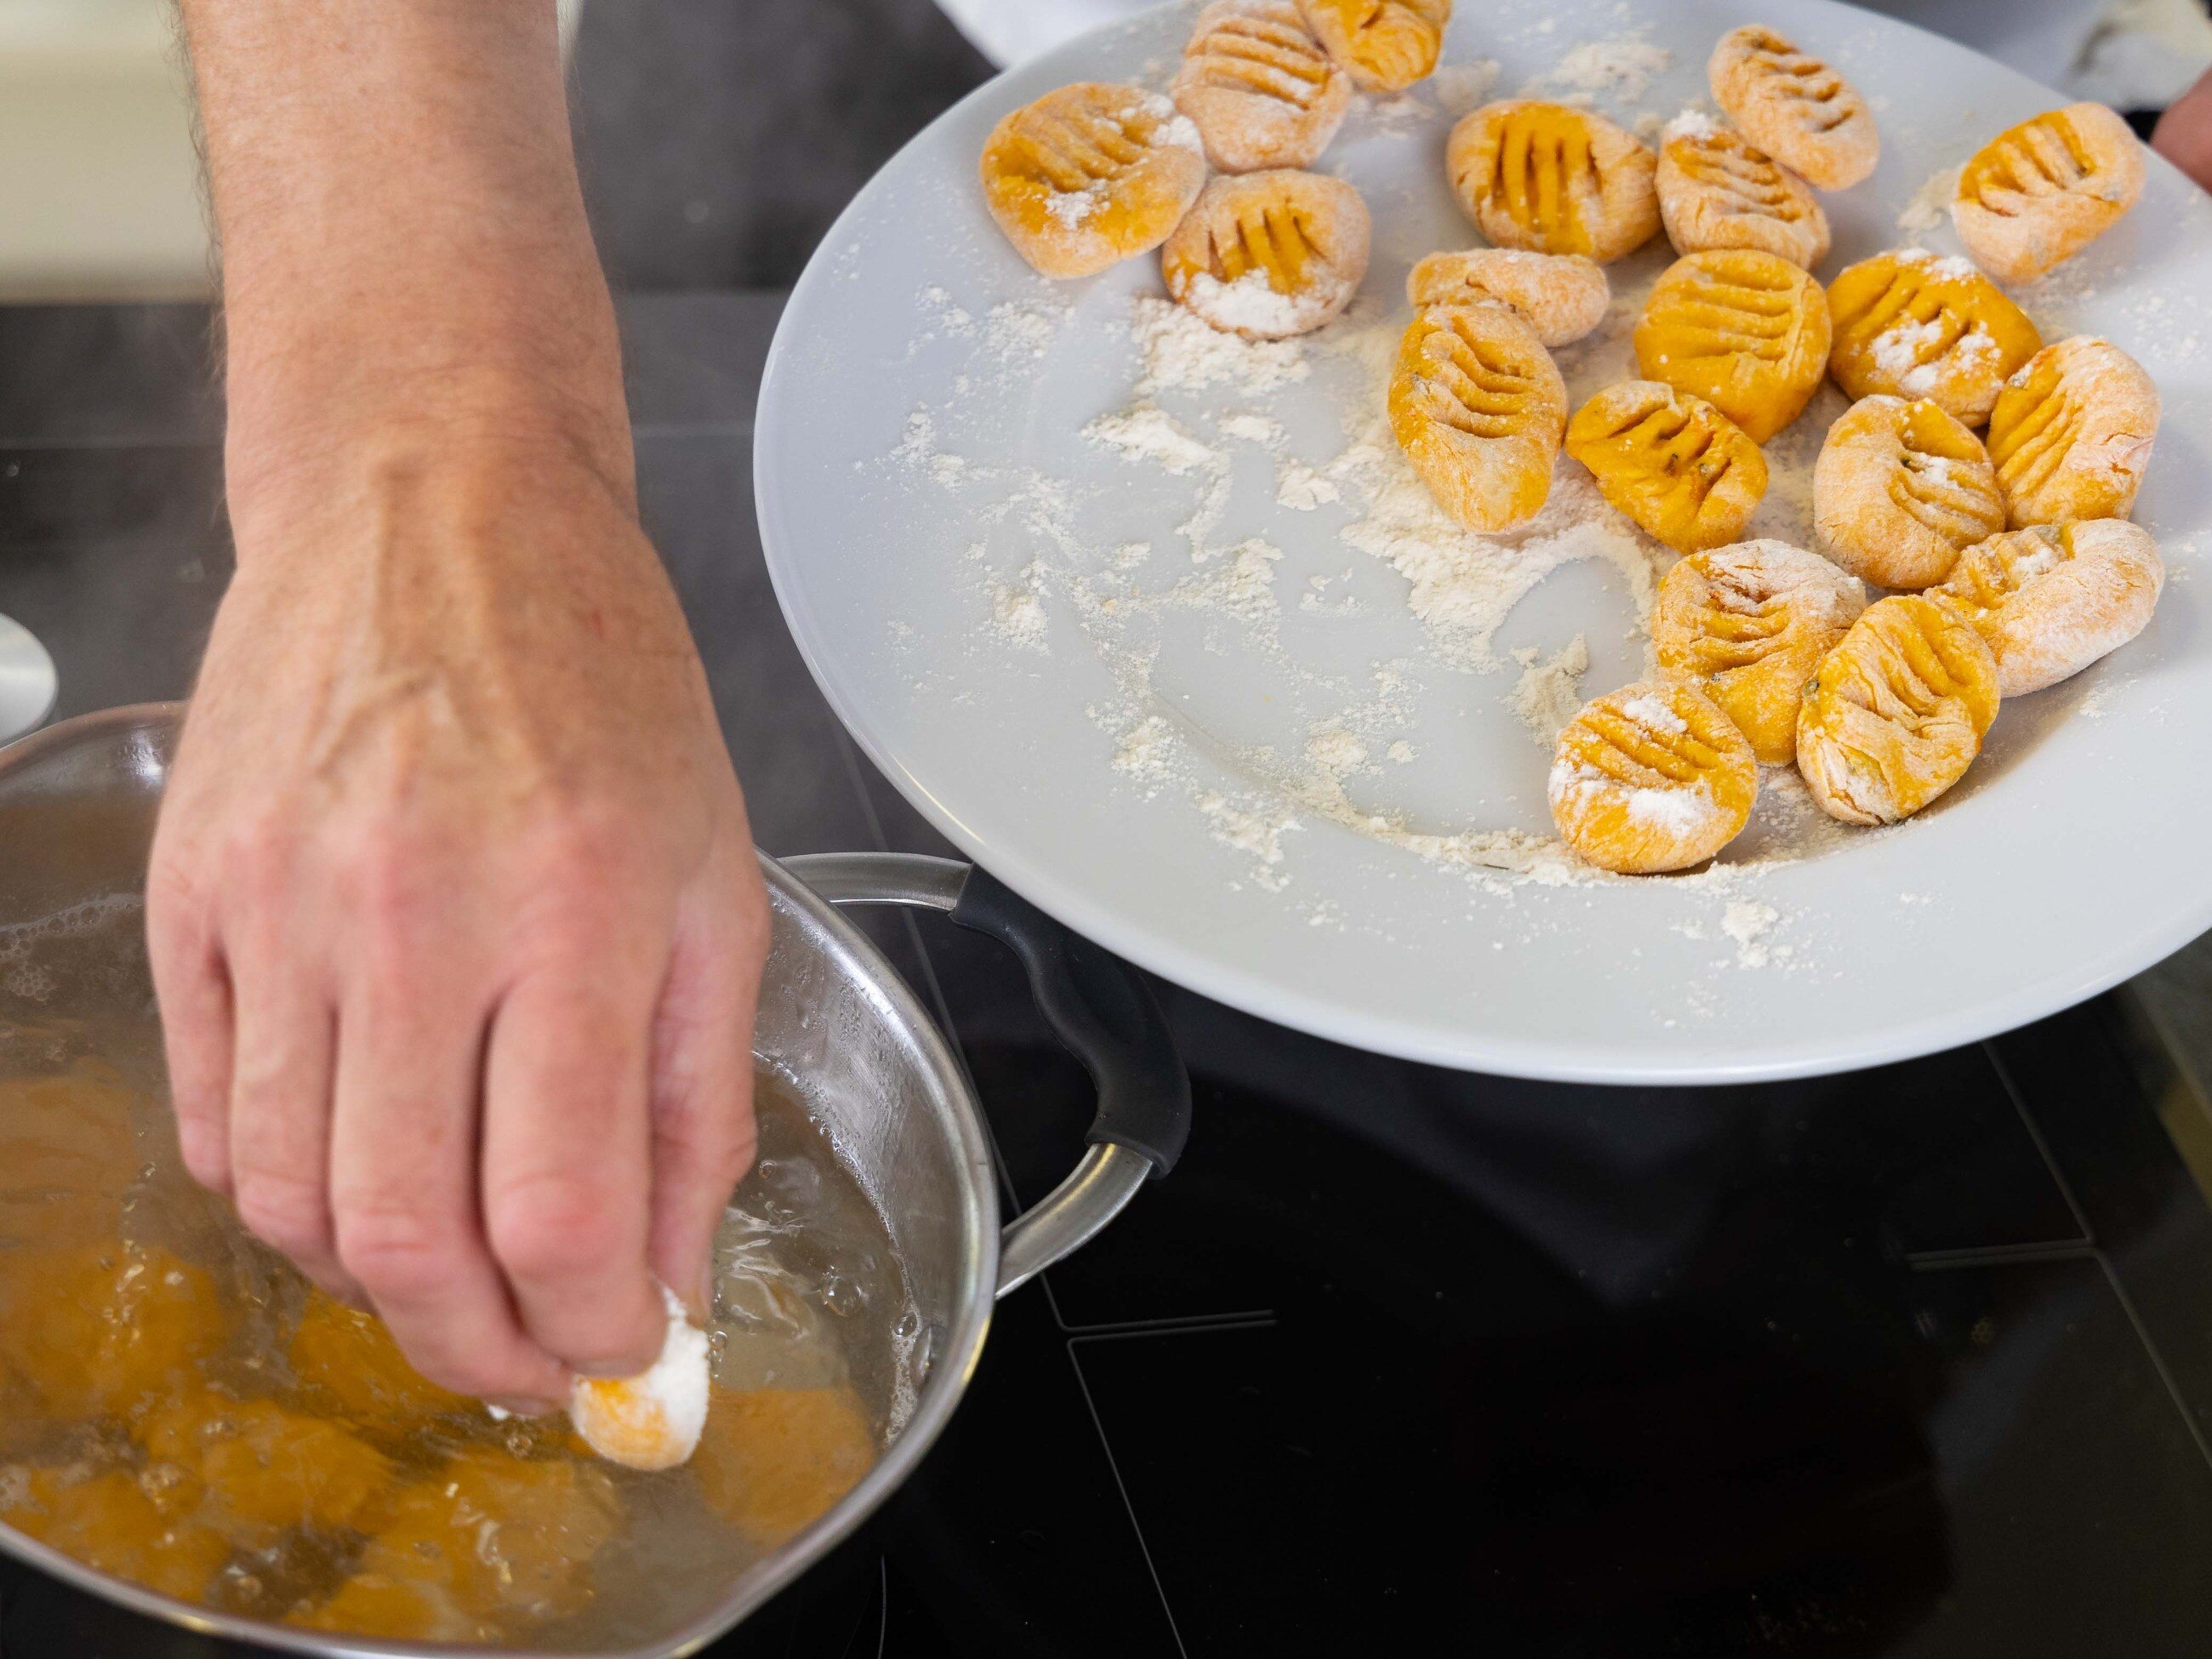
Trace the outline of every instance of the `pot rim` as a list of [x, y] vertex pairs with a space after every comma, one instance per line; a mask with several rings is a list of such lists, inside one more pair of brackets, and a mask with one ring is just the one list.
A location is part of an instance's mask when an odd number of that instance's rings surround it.
[[[0, 1551], [100, 1599], [205, 1636], [330, 1659], [459, 1659], [494, 1654], [501, 1659], [683, 1659], [722, 1635], [782, 1590], [851, 1534], [908, 1478], [942, 1432], [969, 1384], [988, 1332], [1000, 1268], [1000, 1210], [996, 1174], [980, 1103], [963, 1066], [911, 988], [864, 933], [769, 854], [755, 848], [773, 904], [803, 916], [910, 1045], [933, 1086], [929, 1091], [964, 1174], [959, 1207], [964, 1240], [953, 1317], [930, 1364], [907, 1423], [860, 1482], [823, 1516], [745, 1571], [720, 1601], [664, 1637], [631, 1647], [558, 1650], [343, 1637], [216, 1611], [160, 1594], [90, 1566], [0, 1522]], [[0, 781], [74, 742], [112, 733], [130, 735], [146, 745], [143, 763], [150, 772], [163, 764], [150, 740], [180, 730], [185, 703], [151, 702], [74, 715], [0, 747]]]

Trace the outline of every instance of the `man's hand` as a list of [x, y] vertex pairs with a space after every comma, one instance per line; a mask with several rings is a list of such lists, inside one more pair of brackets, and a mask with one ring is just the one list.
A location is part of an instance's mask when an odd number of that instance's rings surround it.
[[666, 577], [640, 530], [611, 307], [585, 231], [568, 143], [550, 0], [185, 0], [225, 259], [229, 419], [225, 465], [239, 571], [220, 611], [160, 819], [149, 884], [149, 931], [184, 1156], [196, 1177], [233, 1197], [243, 1222], [332, 1291], [373, 1304], [426, 1375], [459, 1391], [518, 1401], [562, 1399], [572, 1370], [633, 1373], [659, 1352], [666, 1318], [653, 1279], [696, 1298], [715, 1219], [751, 1156], [750, 1026], [768, 934], [765, 896], [702, 669]]
[[2165, 112], [2153, 135], [2153, 147], [2207, 191], [2212, 191], [2212, 71], [2209, 71]]

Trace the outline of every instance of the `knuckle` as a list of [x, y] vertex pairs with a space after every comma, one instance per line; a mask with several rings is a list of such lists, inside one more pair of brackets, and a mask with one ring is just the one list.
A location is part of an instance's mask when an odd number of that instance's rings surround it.
[[179, 1117], [179, 1142], [181, 1157], [188, 1174], [198, 1185], [220, 1196], [230, 1196], [233, 1184], [226, 1146], [221, 1135], [203, 1121], [190, 1118]]
[[157, 844], [148, 866], [146, 899], [149, 933], [157, 945], [192, 929], [203, 908], [197, 860], [178, 848]]
[[437, 913], [438, 894], [445, 886], [441, 840], [416, 826], [380, 817], [354, 830], [347, 836], [341, 861], [352, 908], [368, 924], [372, 935], [409, 935]]
[[441, 1221], [426, 1207], [393, 1202], [339, 1203], [334, 1224], [337, 1259], [346, 1273], [377, 1298], [415, 1299], [448, 1281], [460, 1243], [457, 1229]]
[[330, 1243], [329, 1206], [320, 1183], [279, 1171], [246, 1167], [234, 1174], [234, 1206], [240, 1222], [259, 1239], [289, 1254], [324, 1254]]
[[732, 1106], [722, 1112], [704, 1114], [679, 1113], [669, 1115], [654, 1128], [656, 1166], [684, 1172], [705, 1187], [726, 1190], [734, 1186], [750, 1167], [757, 1149], [757, 1132], [750, 1115]]
[[223, 838], [218, 862], [219, 878], [223, 888], [250, 903], [272, 902], [290, 888], [297, 866], [301, 839], [291, 814], [281, 805], [272, 804], [244, 810], [234, 815]]
[[581, 1275], [617, 1258], [625, 1243], [625, 1224], [611, 1195], [601, 1184], [571, 1175], [544, 1175], [508, 1186], [491, 1195], [486, 1219], [493, 1254], [513, 1277], [531, 1281], [558, 1280]]
[[605, 877], [618, 876], [631, 867], [638, 837], [616, 812], [568, 805], [556, 811], [540, 828], [536, 842], [534, 863], [542, 873], [560, 877], [586, 873]]

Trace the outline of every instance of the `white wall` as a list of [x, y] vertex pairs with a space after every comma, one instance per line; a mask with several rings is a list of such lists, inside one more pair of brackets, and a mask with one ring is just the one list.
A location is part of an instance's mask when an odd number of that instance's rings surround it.
[[[182, 54], [173, 44], [171, 0], [0, 0], [0, 301], [204, 298], [210, 292], [210, 265]], [[564, 40], [572, 40], [579, 0], [562, 0]]]

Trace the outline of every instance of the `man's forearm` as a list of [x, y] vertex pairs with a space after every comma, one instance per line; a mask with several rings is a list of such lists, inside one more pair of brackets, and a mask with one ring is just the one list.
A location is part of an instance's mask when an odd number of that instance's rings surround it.
[[223, 268], [228, 332], [231, 483], [235, 495], [380, 421], [480, 424], [495, 439], [545, 422], [627, 494], [630, 465], [611, 307], [588, 235], [569, 143], [552, 0], [180, 0], [199, 98]]

